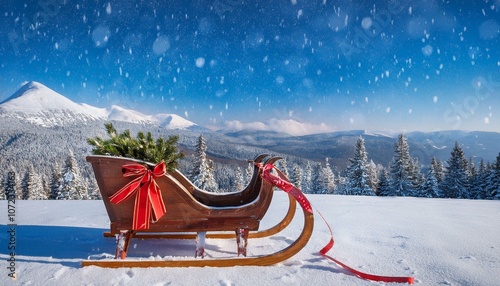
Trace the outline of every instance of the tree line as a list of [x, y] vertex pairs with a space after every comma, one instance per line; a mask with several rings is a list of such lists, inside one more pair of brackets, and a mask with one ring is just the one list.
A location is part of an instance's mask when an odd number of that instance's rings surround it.
[[348, 167], [335, 177], [327, 160], [324, 164], [317, 164], [313, 168], [308, 162], [303, 170], [299, 165], [292, 168], [291, 181], [306, 193], [355, 195], [402, 196], [438, 198], [485, 199], [500, 199], [500, 153], [494, 163], [484, 162], [482, 159], [477, 167], [472, 159], [467, 160], [463, 150], [457, 141], [448, 160], [444, 163], [433, 157], [427, 169], [424, 173], [417, 159], [411, 157], [408, 143], [404, 135], [400, 134], [394, 148], [394, 156], [388, 167], [374, 164], [368, 157], [365, 147], [364, 139], [360, 136], [357, 140], [355, 154], [349, 161]]
[[72, 151], [71, 150], [62, 167], [56, 162], [53, 164], [52, 177], [48, 178], [35, 172], [33, 165], [30, 165], [26, 171], [20, 174], [15, 169], [11, 169], [7, 172], [15, 176], [10, 176], [6, 175], [2, 183], [3, 190], [0, 194], [0, 199], [4, 199], [12, 196], [19, 200], [76, 200], [101, 199], [95, 179], [85, 179], [82, 175]]
[[[460, 145], [457, 141], [448, 160], [444, 163], [434, 157], [424, 171], [417, 159], [411, 157], [408, 144], [404, 135], [400, 134], [394, 146], [394, 156], [388, 167], [379, 165], [368, 159], [364, 140], [361, 136], [357, 139], [354, 157], [350, 158], [346, 169], [334, 172], [327, 157], [323, 163], [306, 160], [301, 164], [295, 163], [288, 167], [286, 156], [276, 164], [294, 184], [304, 192], [314, 194], [332, 194], [351, 195], [404, 196], [438, 198], [487, 199], [500, 199], [500, 153], [494, 163], [481, 161], [477, 167], [472, 160], [467, 160]], [[61, 166], [56, 162], [52, 165], [52, 176], [38, 175], [31, 164], [24, 172], [10, 168], [9, 172], [15, 173], [14, 177], [5, 174], [0, 185], [0, 199], [4, 199], [6, 194], [14, 193], [17, 199], [41, 200], [46, 199], [64, 200], [71, 199], [101, 199], [94, 176], [83, 175], [71, 150]], [[206, 152], [207, 148], [206, 138], [200, 135], [195, 146], [194, 154], [179, 162], [178, 168], [199, 188], [212, 192], [228, 192], [242, 190], [249, 181], [253, 173], [253, 164], [240, 165], [216, 163], [209, 159]]]
[[[394, 155], [390, 164], [387, 168], [368, 160], [364, 139], [360, 136], [357, 141], [354, 157], [350, 159], [347, 169], [335, 176], [327, 157], [324, 164], [307, 161], [304, 167], [296, 164], [288, 168], [286, 159], [278, 161], [277, 165], [290, 180], [293, 184], [306, 193], [321, 194], [396, 196], [403, 196], [437, 198], [488, 199], [500, 199], [500, 154], [496, 157], [496, 162], [492, 164], [481, 161], [478, 168], [472, 160], [467, 160], [460, 144], [456, 143], [445, 166], [441, 161], [433, 156], [427, 171], [423, 172], [417, 159], [411, 157], [408, 143], [404, 135], [400, 134], [394, 148]], [[206, 142], [201, 135], [195, 150], [193, 166], [189, 176], [193, 183], [200, 188], [208, 191], [223, 192], [225, 188], [220, 188], [215, 179], [214, 163], [206, 157]], [[231, 184], [232, 190], [239, 190], [249, 181], [252, 174], [252, 166], [249, 165], [244, 175], [238, 166]]]

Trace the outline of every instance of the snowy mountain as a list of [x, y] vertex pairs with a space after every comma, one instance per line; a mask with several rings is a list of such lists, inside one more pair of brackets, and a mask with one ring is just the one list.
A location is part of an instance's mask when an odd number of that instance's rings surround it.
[[[83, 130], [80, 124], [102, 126], [102, 121], [109, 120], [135, 125], [123, 127], [135, 130], [144, 130], [143, 124], [148, 124], [150, 130], [157, 126], [164, 130], [184, 130], [192, 132], [182, 137], [186, 146], [194, 146], [194, 139], [202, 132], [211, 145], [210, 154], [218, 158], [243, 157], [247, 159], [254, 157], [257, 149], [259, 152], [284, 154], [321, 162], [328, 156], [332, 165], [341, 168], [345, 168], [349, 158], [353, 156], [357, 137], [364, 137], [369, 159], [384, 166], [388, 166], [394, 155], [394, 146], [398, 133], [374, 132], [363, 130], [355, 130], [299, 136], [294, 136], [273, 131], [242, 130], [235, 132], [213, 132], [174, 114], [164, 114], [146, 115], [139, 112], [114, 105], [108, 108], [100, 108], [84, 104], [76, 103], [38, 82], [29, 82], [10, 97], [0, 104], [0, 117], [5, 128], [11, 124], [9, 136], [5, 135], [4, 141], [0, 140], [0, 150], [14, 152], [9, 144], [15, 141], [42, 146], [48, 145], [38, 135], [36, 139], [20, 136], [20, 130], [31, 129], [30, 125], [39, 126], [68, 126], [75, 122], [78, 130]], [[460, 143], [468, 158], [472, 157], [476, 163], [483, 158], [486, 162], [493, 162], [499, 152], [500, 133], [492, 132], [469, 132], [456, 131], [422, 132], [414, 132], [406, 134], [410, 148], [410, 155], [415, 158], [423, 165], [428, 165], [433, 156], [443, 161], [447, 160], [456, 141]], [[90, 128], [86, 137], [96, 136], [94, 128]], [[46, 129], [43, 136], [50, 138], [51, 133]], [[83, 138], [81, 144], [87, 146]], [[17, 122], [25, 124], [18, 127]], [[237, 146], [231, 150], [228, 146]], [[235, 155], [236, 148], [239, 153]], [[38, 143], [32, 143], [39, 139]]]
[[160, 126], [169, 129], [185, 129], [197, 125], [175, 114], [166, 114], [146, 115], [134, 110], [127, 109], [114, 105], [109, 108], [100, 108], [85, 104], [78, 104], [38, 82], [31, 81], [25, 84], [11, 96], [4, 101], [0, 103], [0, 117], [11, 117], [20, 119], [27, 122], [46, 127], [57, 126], [62, 126], [71, 123], [84, 123], [90, 121], [109, 120], [120, 121], [132, 123], [147, 123]]
[[42, 126], [48, 126], [61, 125], [72, 122], [79, 121], [85, 122], [91, 120], [98, 120], [102, 114], [98, 113], [94, 113], [89, 109], [82, 105], [75, 103], [62, 95], [37, 82], [29, 82], [0, 104], [0, 114], [4, 116], [6, 115], [18, 118], [28, 122]]
[[162, 127], [164, 127], [172, 129], [182, 129], [188, 127], [194, 126], [195, 124], [177, 115], [173, 114], [156, 114], [151, 117], [153, 121], [160, 125]]
[[[386, 132], [373, 132], [362, 130], [352, 130], [301, 136], [288, 136], [271, 131], [265, 132], [230, 132], [224, 134], [237, 140], [243, 144], [250, 146], [257, 146], [281, 153], [314, 160], [322, 161], [328, 156], [331, 164], [345, 168], [349, 158], [353, 158], [356, 140], [360, 135], [364, 138], [369, 159], [387, 167], [394, 155], [394, 147], [398, 134]], [[477, 164], [482, 158], [487, 162], [493, 162], [500, 151], [498, 144], [500, 140], [500, 133], [494, 132], [450, 130], [452, 131], [422, 132], [412, 132], [405, 134], [410, 148], [410, 155], [424, 165], [430, 164], [431, 158], [435, 157], [445, 162], [449, 157], [455, 142], [459, 142], [468, 157], [472, 157]]]

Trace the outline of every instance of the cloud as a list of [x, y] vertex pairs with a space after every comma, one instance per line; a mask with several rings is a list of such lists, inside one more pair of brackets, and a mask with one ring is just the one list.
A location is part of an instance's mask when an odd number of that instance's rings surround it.
[[332, 132], [336, 129], [323, 123], [317, 124], [300, 122], [293, 119], [287, 119], [285, 120], [272, 118], [268, 123], [258, 122], [247, 122], [247, 123], [235, 120], [231, 121], [225, 121], [223, 129], [225, 131], [232, 131], [232, 132], [244, 130], [271, 131], [279, 132], [283, 132], [292, 135], [297, 136], [321, 133]]

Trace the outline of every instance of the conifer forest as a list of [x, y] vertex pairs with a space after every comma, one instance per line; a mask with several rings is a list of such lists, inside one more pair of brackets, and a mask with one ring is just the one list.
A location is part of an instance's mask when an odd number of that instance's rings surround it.
[[[302, 157], [295, 153], [278, 152], [255, 144], [246, 143], [210, 130], [169, 130], [150, 125], [116, 122], [115, 126], [119, 131], [128, 130], [133, 134], [143, 131], [151, 132], [155, 138], [178, 136], [177, 145], [184, 156], [178, 160], [178, 169], [200, 188], [212, 192], [233, 192], [243, 189], [251, 177], [254, 165], [248, 161], [262, 153], [283, 157], [276, 164], [285, 173], [292, 183], [306, 193], [323, 194], [378, 196], [401, 196], [468, 199], [500, 199], [500, 152], [495, 160], [484, 160], [466, 152], [459, 141], [455, 141], [447, 158], [412, 156], [412, 151], [405, 134], [400, 134], [391, 139], [391, 150], [385, 150], [387, 159], [381, 161], [379, 151], [371, 155], [367, 150], [371, 147], [365, 140], [365, 135], [350, 135], [349, 156], [345, 159], [326, 156], [311, 158]], [[92, 154], [92, 146], [86, 142], [92, 137], [108, 138], [102, 122], [88, 122], [81, 124], [45, 128], [4, 118], [0, 135], [0, 198], [5, 200], [6, 194], [15, 193], [17, 200], [77, 200], [100, 199], [99, 191], [89, 164], [85, 161], [85, 157]]]

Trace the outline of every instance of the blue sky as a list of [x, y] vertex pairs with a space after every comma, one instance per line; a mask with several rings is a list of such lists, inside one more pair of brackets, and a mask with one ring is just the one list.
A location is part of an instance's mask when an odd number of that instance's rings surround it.
[[200, 125], [236, 129], [250, 126], [271, 130], [287, 129], [294, 134], [356, 129], [397, 131], [429, 131], [450, 129], [500, 131], [500, 1], [404, 1], [326, 1], [274, 0], [144, 1], [81, 1], [77, 4], [61, 0], [21, 1], [9, 0], [0, 9], [0, 31], [2, 38], [0, 49], [0, 100], [7, 99], [24, 81], [38, 81], [75, 101], [105, 107], [115, 104], [147, 113], [176, 113]]

